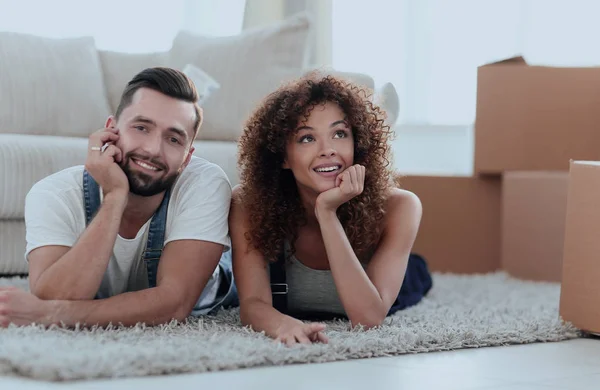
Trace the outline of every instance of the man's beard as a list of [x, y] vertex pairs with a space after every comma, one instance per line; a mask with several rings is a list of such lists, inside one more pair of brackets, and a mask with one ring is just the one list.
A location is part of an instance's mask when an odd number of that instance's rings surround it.
[[161, 169], [161, 172], [167, 172], [168, 168], [166, 165], [156, 159], [147, 158], [135, 153], [130, 152], [125, 157], [121, 166], [128, 180], [130, 192], [136, 195], [147, 197], [158, 194], [171, 188], [178, 176], [179, 172], [165, 175], [156, 179], [146, 173], [135, 171], [131, 169], [131, 164], [136, 164], [130, 158], [134, 158], [139, 161], [147, 162]]

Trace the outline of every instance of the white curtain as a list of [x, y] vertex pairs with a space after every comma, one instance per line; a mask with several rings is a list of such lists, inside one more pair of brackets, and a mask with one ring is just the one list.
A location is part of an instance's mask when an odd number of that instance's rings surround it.
[[419, 125], [468, 125], [474, 123], [476, 94], [476, 74], [478, 66], [521, 53], [530, 64], [568, 66], [600, 66], [600, 24], [597, 19], [600, 14], [600, 2], [593, 0], [368, 0], [332, 0], [332, 65], [342, 70], [364, 72], [374, 76], [377, 86], [389, 80], [394, 84], [400, 96], [400, 123]]
[[57, 38], [83, 36], [93, 36], [99, 49], [129, 52], [146, 52], [168, 50], [174, 37], [180, 29], [186, 29], [202, 34], [215, 36], [232, 35], [239, 33], [242, 29], [245, 0], [93, 0], [0, 0], [0, 31], [11, 31]]

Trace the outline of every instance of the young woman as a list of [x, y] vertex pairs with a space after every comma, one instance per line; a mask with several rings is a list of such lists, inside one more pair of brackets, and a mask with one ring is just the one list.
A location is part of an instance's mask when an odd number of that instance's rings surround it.
[[431, 289], [431, 278], [423, 259], [410, 253], [421, 219], [421, 203], [414, 193], [395, 188], [391, 177], [388, 139], [391, 133], [384, 121], [385, 115], [370, 99], [365, 90], [335, 77], [314, 73], [281, 88], [269, 95], [248, 121], [239, 142], [240, 185], [234, 189], [230, 220], [234, 270], [240, 301], [241, 322], [289, 345], [297, 343], [327, 342], [323, 324], [299, 319], [348, 318], [353, 326], [373, 327], [381, 324], [387, 315], [416, 303]]

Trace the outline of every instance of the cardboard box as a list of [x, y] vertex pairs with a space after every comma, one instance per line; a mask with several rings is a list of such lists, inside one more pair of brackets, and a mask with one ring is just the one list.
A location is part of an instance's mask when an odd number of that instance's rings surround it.
[[479, 174], [496, 174], [511, 170], [569, 170], [569, 159], [584, 160], [596, 160], [600, 158], [600, 67], [574, 68], [529, 66], [521, 56], [478, 67], [475, 130], [475, 172]]
[[420, 198], [423, 206], [423, 214], [419, 231], [412, 251], [421, 254], [427, 261], [431, 271], [462, 273], [482, 273], [496, 271], [500, 265], [500, 232], [501, 178], [425, 176], [403, 176], [398, 179], [400, 187], [413, 192]]
[[511, 275], [522, 279], [548, 281], [561, 281], [568, 183], [568, 172], [541, 172], [529, 171], [527, 172], [505, 172], [503, 176], [502, 191], [502, 204], [501, 267]]
[[583, 330], [594, 333], [600, 333], [600, 162], [573, 161], [570, 165], [565, 232], [562, 281], [559, 312], [564, 320]]

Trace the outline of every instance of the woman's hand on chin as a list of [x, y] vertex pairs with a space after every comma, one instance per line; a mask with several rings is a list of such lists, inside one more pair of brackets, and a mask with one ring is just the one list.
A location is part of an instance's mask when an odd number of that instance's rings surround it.
[[336, 177], [335, 187], [329, 190], [325, 191], [318, 195], [315, 204], [315, 213], [318, 218], [325, 213], [330, 212], [335, 213], [338, 207], [344, 203], [359, 195], [364, 191], [365, 167], [359, 164], [355, 164], [345, 170]]

